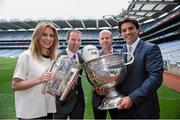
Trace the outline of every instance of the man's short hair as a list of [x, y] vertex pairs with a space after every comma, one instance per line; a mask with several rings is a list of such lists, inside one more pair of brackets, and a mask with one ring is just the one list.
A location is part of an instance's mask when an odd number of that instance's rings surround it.
[[136, 28], [139, 29], [139, 24], [137, 20], [130, 18], [126, 18], [118, 22], [118, 27], [120, 34], [121, 32], [121, 28], [122, 24], [129, 22], [130, 22], [135, 25]]
[[74, 29], [69, 30], [66, 34], [66, 39], [68, 42], [70, 35], [70, 33], [74, 32], [82, 34], [81, 33], [81, 31]]

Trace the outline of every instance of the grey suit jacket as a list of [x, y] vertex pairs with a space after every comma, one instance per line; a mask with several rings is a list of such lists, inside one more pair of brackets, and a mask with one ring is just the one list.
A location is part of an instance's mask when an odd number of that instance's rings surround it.
[[[67, 96], [65, 100], [66, 101], [61, 102], [59, 99], [59, 96], [56, 96], [56, 101], [57, 113], [61, 113], [66, 114], [72, 113], [71, 112], [76, 104], [80, 102], [81, 103], [81, 107], [85, 107], [84, 95], [82, 86], [81, 81], [81, 77], [79, 76], [77, 83], [77, 84], [74, 89], [73, 88]], [[79, 62], [80, 64], [84, 63], [83, 59], [82, 59], [80, 54], [78, 52]], [[63, 52], [58, 54], [62, 55], [67, 55], [67, 53], [65, 49], [64, 51], [61, 51]], [[83, 70], [81, 69], [79, 73], [81, 76], [83, 71]]]
[[[163, 79], [162, 74], [163, 76], [163, 62], [161, 52], [158, 46], [157, 45], [146, 42], [140, 40], [133, 54], [134, 54], [134, 63], [127, 66], [127, 75], [124, 81], [117, 86], [117, 90], [121, 93], [125, 95], [130, 96], [134, 103], [133, 107], [129, 110], [119, 111], [122, 113], [119, 113], [120, 117], [123, 118], [159, 118], [159, 114], [160, 110], [159, 105], [157, 93], [157, 89], [161, 86]], [[128, 48], [124, 48], [123, 51], [126, 52]]]

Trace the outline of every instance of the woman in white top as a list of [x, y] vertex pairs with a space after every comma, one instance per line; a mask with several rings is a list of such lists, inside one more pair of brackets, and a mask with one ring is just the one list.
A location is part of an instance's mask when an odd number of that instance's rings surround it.
[[12, 87], [15, 92], [15, 101], [16, 117], [20, 119], [30, 119], [37, 118], [41, 119], [46, 118], [44, 119], [49, 119], [53, 118], [53, 113], [57, 112], [56, 111], [55, 100], [54, 96], [52, 96], [48, 94], [42, 94], [41, 91], [44, 82], [51, 80], [52, 74], [53, 73], [48, 72], [48, 66], [49, 68], [51, 62], [56, 56], [56, 51], [58, 47], [58, 34], [56, 29], [52, 23], [48, 22], [40, 22], [36, 27], [33, 33], [32, 38], [31, 44], [28, 50], [27, 50], [20, 55], [18, 60], [17, 63], [14, 74], [12, 83]]

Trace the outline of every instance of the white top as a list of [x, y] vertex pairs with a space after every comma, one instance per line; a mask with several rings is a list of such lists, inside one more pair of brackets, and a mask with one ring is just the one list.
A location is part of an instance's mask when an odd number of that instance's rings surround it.
[[[41, 91], [43, 84], [39, 84], [25, 90], [15, 91], [15, 101], [16, 117], [19, 118], [35, 118], [40, 117], [47, 116], [47, 113], [54, 113], [56, 112], [55, 97], [48, 94], [43, 95], [41, 92]], [[52, 61], [48, 58], [43, 58], [43, 60], [44, 61], [40, 62], [32, 57], [32, 55], [29, 50], [27, 50], [20, 55], [16, 66], [13, 78], [18, 77], [16, 78], [20, 78], [24, 80], [30, 80], [37, 77], [43, 73], [49, 66], [51, 62]]]

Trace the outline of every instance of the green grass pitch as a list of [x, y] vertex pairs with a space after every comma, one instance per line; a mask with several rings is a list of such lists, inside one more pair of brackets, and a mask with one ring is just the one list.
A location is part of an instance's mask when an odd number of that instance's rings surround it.
[[[0, 58], [0, 119], [12, 119], [16, 118], [15, 115], [14, 97], [14, 93], [11, 88], [11, 83], [13, 74], [17, 59], [13, 58]], [[171, 89], [166, 87], [167, 86], [162, 85], [158, 91], [159, 99], [160, 103], [161, 115], [160, 119], [180, 119], [180, 93], [177, 92]], [[92, 94], [91, 87], [86, 78], [84, 74], [83, 75], [82, 83], [85, 95], [86, 106], [85, 110], [85, 114], [84, 118], [87, 119], [93, 119], [93, 115], [91, 103], [91, 98]], [[109, 114], [108, 117], [109, 119]]]

